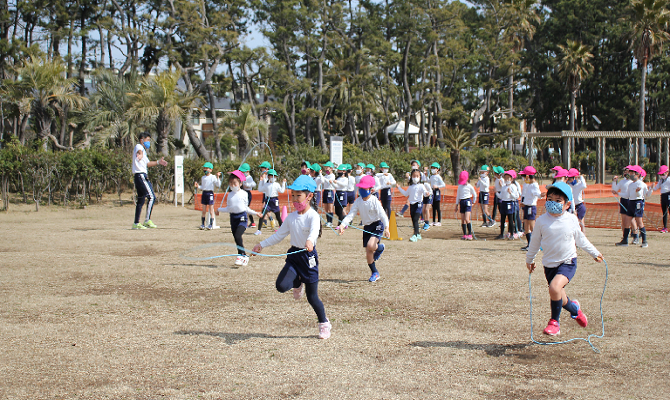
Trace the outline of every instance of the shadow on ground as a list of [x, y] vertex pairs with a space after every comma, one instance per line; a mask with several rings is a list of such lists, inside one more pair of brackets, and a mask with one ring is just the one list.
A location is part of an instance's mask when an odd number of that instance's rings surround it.
[[208, 336], [221, 338], [225, 340], [226, 344], [233, 345], [245, 340], [255, 338], [278, 339], [307, 339], [316, 337], [315, 335], [303, 336], [279, 336], [261, 333], [229, 333], [205, 331], [189, 331], [184, 330], [173, 332], [177, 335], [196, 336]]
[[[487, 355], [497, 357], [513, 355], [522, 356], [518, 354], [505, 354], [509, 351], [523, 349], [531, 345], [530, 343], [512, 344], [505, 345], [497, 344], [474, 344], [463, 341], [440, 342], [428, 341], [422, 341], [418, 342], [414, 342], [410, 343], [411, 346], [429, 348], [438, 347], [442, 347], [466, 350], [483, 350]], [[532, 356], [524, 355], [527, 358]]]

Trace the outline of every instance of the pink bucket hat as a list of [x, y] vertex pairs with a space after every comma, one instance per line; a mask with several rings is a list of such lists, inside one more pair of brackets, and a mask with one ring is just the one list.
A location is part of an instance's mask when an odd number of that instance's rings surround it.
[[532, 166], [526, 166], [520, 173], [520, 175], [535, 175], [537, 172], [537, 170]]
[[637, 165], [632, 165], [628, 167], [629, 171], [633, 171], [639, 173], [641, 173], [641, 167]]
[[241, 182], [244, 182], [246, 179], [246, 175], [245, 177], [244, 173], [239, 170], [235, 170], [235, 171], [230, 172], [230, 174], [235, 176], [240, 179]]
[[645, 170], [641, 168], [640, 167], [639, 171], [642, 178], [645, 178], [647, 174]]
[[511, 179], [516, 179], [517, 177], [517, 175], [516, 171], [512, 170], [510, 170], [505, 172], [505, 175], [509, 175], [513, 178]]
[[556, 173], [555, 178], [569, 177], [568, 176], [568, 170], [564, 169], [562, 169]]
[[658, 174], [661, 175], [667, 173], [669, 169], [667, 165], [662, 165], [659, 170]]
[[570, 168], [568, 171], [568, 177], [578, 177], [580, 174], [579, 170], [575, 168]]
[[635, 167], [637, 167], [633, 165], [629, 165], [627, 166], [623, 169], [634, 170]]
[[553, 170], [557, 172], [563, 170], [563, 168], [562, 167], [557, 165], [557, 166], [554, 167], [550, 170]]
[[360, 181], [356, 186], [360, 188], [367, 189], [373, 188], [375, 185], [375, 181], [374, 177], [367, 175], [363, 177], [362, 177]]
[[459, 176], [458, 184], [461, 185], [467, 184], [469, 177], [469, 173], [466, 171], [462, 171]]

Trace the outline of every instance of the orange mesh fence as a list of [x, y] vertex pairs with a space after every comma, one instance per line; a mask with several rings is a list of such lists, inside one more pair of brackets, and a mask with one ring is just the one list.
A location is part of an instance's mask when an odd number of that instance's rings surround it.
[[[584, 220], [586, 226], [590, 228], [600, 228], [619, 229], [621, 225], [621, 217], [619, 211], [619, 204], [612, 194], [610, 185], [590, 185], [584, 192], [584, 199], [612, 197], [612, 202], [600, 203], [584, 202], [587, 210]], [[460, 219], [460, 213], [454, 211], [456, 200], [457, 186], [448, 186], [442, 189], [442, 197], [440, 205], [443, 219]], [[644, 221], [647, 230], [660, 230], [663, 226], [662, 222], [663, 212], [660, 204], [645, 202]], [[407, 198], [395, 189], [393, 193], [391, 209], [399, 213], [407, 202]], [[250, 208], [259, 212], [263, 210], [264, 205], [262, 201], [263, 194], [258, 191], [252, 191], [252, 199]], [[473, 204], [471, 221], [483, 221], [479, 204]], [[292, 206], [286, 193], [280, 194], [279, 199], [280, 207], [287, 206], [288, 212], [292, 212]], [[224, 193], [216, 193], [214, 203], [216, 208], [220, 207], [221, 202], [224, 198]], [[195, 210], [202, 210], [201, 195], [196, 193], [195, 200]], [[542, 199], [537, 201], [538, 215], [544, 213], [544, 200]], [[489, 214], [492, 213], [493, 198], [490, 197]], [[409, 218], [409, 209], [402, 215]], [[544, 195], [547, 191], [542, 185], [541, 189]], [[499, 212], [496, 219], [500, 221]], [[492, 187], [490, 193], [495, 191]], [[225, 199], [222, 205], [226, 205]], [[432, 210], [430, 216], [432, 221]]]

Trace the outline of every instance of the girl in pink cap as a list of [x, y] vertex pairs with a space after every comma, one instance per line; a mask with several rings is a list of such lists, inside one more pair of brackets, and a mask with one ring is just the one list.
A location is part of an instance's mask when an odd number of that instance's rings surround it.
[[585, 232], [584, 218], [586, 213], [586, 208], [583, 199], [583, 191], [587, 186], [584, 176], [575, 168], [568, 169], [568, 183], [572, 189], [575, 212], [578, 218], [582, 232]]
[[356, 186], [358, 187], [359, 196], [354, 202], [348, 215], [345, 217], [337, 228], [338, 233], [341, 235], [354, 218], [357, 213], [360, 214], [363, 225], [363, 245], [366, 249], [366, 254], [368, 266], [372, 272], [368, 282], [374, 282], [380, 278], [375, 262], [380, 258], [386, 246], [381, 241], [382, 236], [389, 238], [389, 221], [386, 212], [379, 199], [371, 194], [371, 189], [375, 187], [375, 179], [371, 176], [364, 176]]
[[612, 184], [612, 191], [614, 195], [619, 197], [621, 224], [623, 235], [626, 239], [626, 244], [623, 240], [616, 245], [619, 246], [628, 246], [628, 236], [632, 231], [633, 239], [633, 244], [638, 244], [637, 226], [635, 220], [628, 216], [629, 201], [628, 194], [628, 188], [632, 182], [631, 175], [636, 166], [629, 165], [623, 169], [623, 176], [620, 180], [618, 176], [614, 176]]
[[[646, 172], [639, 166], [633, 166], [628, 170], [632, 173], [630, 174], [631, 182], [628, 186], [628, 200], [627, 215], [630, 221], [635, 221], [635, 222], [639, 228], [639, 233], [642, 239], [641, 247], [645, 248], [648, 247], [646, 236], [646, 231], [643, 220], [644, 214], [645, 197], [647, 196], [647, 186], [643, 180], [643, 175], [646, 176]], [[628, 227], [624, 231], [624, 236], [622, 241], [615, 244], [618, 246], [628, 247], [628, 234], [630, 230]], [[637, 235], [633, 235], [635, 240]]]
[[527, 252], [531, 239], [537, 214], [537, 200], [543, 197], [538, 184], [535, 180], [535, 176], [537, 172], [535, 168], [531, 166], [528, 166], [519, 174], [525, 176], [524, 184], [522, 190], [523, 222], [523, 227], [526, 238], [528, 244], [520, 249]]
[[463, 234], [462, 240], [473, 240], [473, 235], [471, 217], [472, 205], [475, 204], [477, 198], [477, 194], [473, 186], [469, 182], [469, 173], [466, 171], [462, 171], [459, 176], [458, 185], [459, 183], [456, 199], [455, 212], [459, 210], [460, 206], [461, 224]]
[[659, 180], [652, 190], [653, 191], [660, 189], [661, 195], [661, 207], [663, 214], [663, 229], [659, 232], [663, 233], [667, 233], [669, 231], [667, 229], [668, 213], [670, 206], [670, 188], [669, 169], [667, 165], [663, 165], [659, 170], [658, 174], [660, 179]]
[[242, 182], [246, 180], [245, 174], [238, 169], [230, 173], [228, 181], [230, 192], [227, 197], [227, 203], [226, 207], [219, 208], [218, 212], [226, 212], [230, 213], [230, 218], [231, 230], [233, 234], [235, 242], [238, 247], [238, 257], [236, 258], [235, 265], [245, 266], [248, 265], [249, 259], [244, 249], [243, 239], [243, 235], [248, 225], [248, 214], [253, 214], [258, 215], [257, 212], [249, 208], [249, 202], [247, 192], [241, 190]]
[[403, 195], [408, 197], [408, 201], [410, 204], [410, 211], [414, 232], [413, 236], [409, 239], [412, 243], [422, 239], [420, 233], [419, 220], [422, 214], [423, 198], [429, 196], [433, 193], [421, 183], [421, 172], [417, 169], [413, 169], [410, 176], [408, 184], [409, 186], [406, 191], [396, 182], [396, 186]]

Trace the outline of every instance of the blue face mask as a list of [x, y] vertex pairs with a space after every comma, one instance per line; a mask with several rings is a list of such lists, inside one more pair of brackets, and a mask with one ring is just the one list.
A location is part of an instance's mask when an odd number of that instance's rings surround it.
[[570, 182], [573, 186], [577, 184], [578, 181], [576, 179]]
[[359, 191], [359, 195], [363, 198], [369, 197], [371, 193], [369, 189], [367, 189], [359, 188], [358, 191]]
[[561, 203], [547, 200], [545, 203], [545, 208], [548, 213], [553, 214], [562, 214], [563, 212], [563, 204]]
[[143, 142], [144, 147], [147, 149], [149, 149], [151, 144], [151, 142], [149, 141], [145, 141], [147, 142]]

